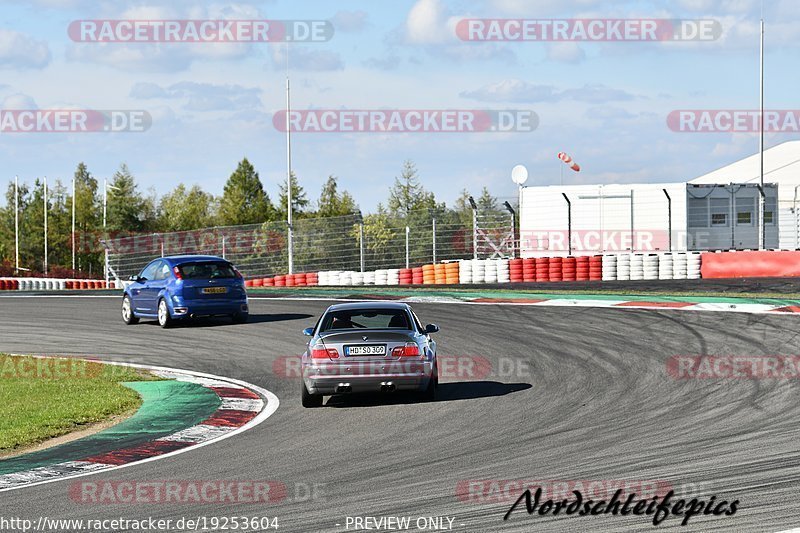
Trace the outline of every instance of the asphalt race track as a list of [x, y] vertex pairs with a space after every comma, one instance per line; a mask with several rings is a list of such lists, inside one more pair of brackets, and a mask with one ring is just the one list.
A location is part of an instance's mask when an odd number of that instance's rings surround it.
[[[485, 305], [415, 304], [420, 320], [439, 324], [439, 355], [477, 356], [490, 360], [492, 375], [448, 375], [442, 379], [440, 401], [425, 404], [405, 396], [338, 399], [319, 409], [302, 409], [298, 379], [280, 375], [282, 357], [301, 353], [305, 338], [301, 333], [328, 304], [321, 301], [251, 300], [251, 323], [236, 326], [222, 320], [164, 330], [153, 323], [125, 326], [119, 317], [117, 297], [0, 297], [0, 352], [81, 355], [195, 370], [245, 380], [274, 392], [282, 401], [277, 412], [258, 427], [222, 442], [173, 457], [82, 479], [134, 481], [171, 480], [280, 480], [289, 488], [289, 498], [278, 504], [198, 505], [194, 504], [92, 505], [75, 503], [68, 495], [69, 480], [0, 494], [0, 515], [27, 518], [167, 518], [207, 516], [277, 516], [283, 532], [344, 531], [346, 516], [455, 516], [453, 532], [522, 531], [654, 530], [649, 516], [528, 516], [521, 508], [506, 522], [502, 521], [512, 501], [466, 501], [456, 493], [463, 480], [661, 480], [677, 490], [693, 486], [698, 497], [741, 501], [733, 517], [694, 516], [685, 529], [673, 516], [656, 529], [776, 531], [800, 525], [800, 383], [796, 380], [675, 380], [665, 371], [668, 357], [678, 354], [751, 355], [798, 354], [799, 317], [715, 313]], [[319, 483], [317, 498], [297, 497], [293, 492]]]

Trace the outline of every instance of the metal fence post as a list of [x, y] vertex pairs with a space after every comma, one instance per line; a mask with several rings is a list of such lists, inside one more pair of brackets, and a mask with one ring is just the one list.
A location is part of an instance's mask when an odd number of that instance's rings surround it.
[[634, 244], [635, 240], [634, 233], [634, 192], [631, 188], [630, 193], [630, 225], [631, 247], [631, 252], [635, 251], [636, 248]]
[[663, 191], [667, 199], [668, 205], [668, 238], [669, 240], [668, 245], [668, 249], [671, 253], [672, 249], [672, 211], [671, 198], [666, 188], [663, 189]]
[[562, 195], [565, 200], [567, 204], [568, 224], [568, 251], [569, 255], [572, 255], [572, 242], [571, 238], [572, 234], [572, 225], [571, 206], [571, 202], [567, 195], [562, 192]]
[[478, 260], [477, 241], [477, 205], [472, 196], [469, 196], [468, 199], [471, 207], [473, 211], [473, 259]]
[[222, 256], [224, 260], [226, 257], [226, 237], [223, 233], [222, 238]]
[[432, 217], [432, 254], [433, 263], [436, 263], [436, 218]]
[[362, 219], [359, 223], [359, 236], [360, 270], [362, 273], [365, 272], [365, 252], [364, 254], [365, 246], [364, 239], [365, 237], [364, 224]]
[[405, 232], [406, 236], [405, 241], [405, 263], [406, 267], [404, 268], [408, 269], [410, 264], [409, 245], [410, 227], [406, 225]]
[[508, 201], [505, 201], [503, 205], [508, 210], [511, 215], [512, 229], [511, 233], [512, 237], [512, 258], [517, 257], [517, 242], [519, 242], [517, 238], [516, 223], [516, 212]]

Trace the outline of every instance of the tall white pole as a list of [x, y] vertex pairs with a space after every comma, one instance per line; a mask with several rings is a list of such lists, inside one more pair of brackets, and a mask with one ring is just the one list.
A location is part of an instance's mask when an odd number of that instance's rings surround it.
[[103, 228], [105, 233], [107, 223], [107, 195], [108, 187], [107, 178], [104, 178], [103, 191]]
[[[107, 228], [107, 199], [108, 183], [107, 177], [104, 177], [103, 188], [103, 239], [108, 239], [106, 228]], [[109, 274], [108, 261], [109, 257], [108, 255], [107, 240], [104, 246], [104, 272], [105, 288], [108, 288]]]
[[43, 205], [44, 213], [44, 270], [45, 276], [49, 272], [48, 263], [48, 196], [48, 192], [47, 179], [45, 175], [43, 186], [43, 195], [44, 201]]
[[[760, 171], [760, 182], [761, 190], [759, 207], [760, 216], [759, 249], [762, 250], [766, 247], [765, 196], [766, 192], [764, 188], [764, 20], [762, 15], [760, 26], [760, 112], [759, 116], [760, 120], [759, 133]], [[774, 222], [775, 213], [772, 214]]]
[[73, 174], [72, 183], [72, 225], [71, 223], [72, 231], [72, 236], [71, 240], [72, 248], [72, 270], [74, 271], [76, 268], [76, 182], [75, 177]]
[[293, 258], [293, 242], [292, 203], [291, 163], [291, 143], [290, 120], [290, 85], [288, 67], [288, 57], [289, 51], [287, 42], [287, 62], [286, 85], [286, 140], [287, 162], [287, 214], [288, 236], [288, 273], [293, 274], [294, 267]]
[[19, 195], [18, 176], [15, 176], [15, 274], [18, 274], [19, 270]]

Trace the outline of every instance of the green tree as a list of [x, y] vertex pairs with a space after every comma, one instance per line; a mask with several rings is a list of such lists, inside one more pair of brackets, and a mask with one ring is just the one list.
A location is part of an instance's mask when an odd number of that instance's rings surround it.
[[338, 182], [336, 177], [331, 174], [323, 186], [318, 203], [317, 217], [333, 217], [349, 215], [358, 211], [358, 207], [350, 193], [346, 191], [340, 193], [338, 189]]
[[[292, 171], [290, 178], [292, 189], [292, 195], [293, 217], [302, 218], [310, 214], [307, 210], [309, 203], [304, 189], [300, 186], [294, 173]], [[280, 214], [282, 219], [287, 219], [287, 187], [285, 181], [282, 181], [280, 185], [280, 193], [279, 198]]]
[[109, 231], [121, 231], [140, 232], [151, 228], [152, 208], [148, 205], [152, 202], [140, 194], [134, 178], [126, 165], [122, 164], [119, 169], [114, 175], [109, 186], [107, 204], [107, 226]]
[[[103, 255], [100, 251], [99, 234], [102, 212], [101, 200], [98, 196], [98, 182], [91, 174], [85, 164], [81, 161], [78, 165], [74, 174], [75, 186], [76, 240], [76, 251], [77, 269], [92, 273], [102, 273], [102, 259]], [[70, 198], [70, 210], [72, 207], [73, 198]]]
[[416, 167], [412, 161], [408, 160], [403, 163], [403, 169], [400, 176], [395, 178], [394, 184], [390, 191], [388, 203], [389, 210], [396, 213], [406, 215], [413, 210], [435, 208], [436, 204], [434, 194], [429, 192], [419, 183], [419, 179]]
[[191, 230], [213, 226], [216, 224], [215, 212], [216, 208], [216, 200], [213, 195], [205, 192], [196, 184], [187, 190], [184, 184], [179, 184], [174, 190], [162, 197], [158, 211], [158, 227], [160, 231], [178, 231]]
[[250, 162], [245, 157], [239, 164], [235, 172], [231, 174], [225, 186], [219, 209], [220, 223], [224, 225], [237, 225], [261, 223], [276, 219], [276, 211], [264, 189], [258, 174]]

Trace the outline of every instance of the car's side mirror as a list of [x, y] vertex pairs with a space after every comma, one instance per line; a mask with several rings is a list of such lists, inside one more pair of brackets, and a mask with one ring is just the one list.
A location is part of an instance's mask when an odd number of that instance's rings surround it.
[[312, 327], [308, 327], [303, 330], [303, 334], [307, 336], [313, 336], [314, 330], [314, 328]]
[[131, 275], [129, 279], [130, 281], [135, 282], [141, 282], [147, 280], [137, 275]]
[[435, 333], [439, 332], [440, 328], [435, 324], [427, 324], [425, 327], [425, 332], [426, 334]]

